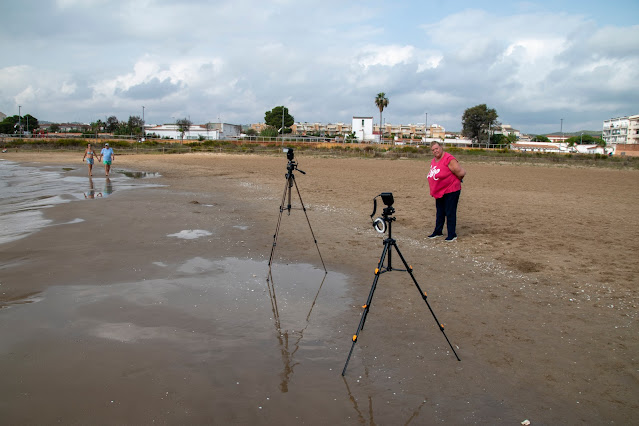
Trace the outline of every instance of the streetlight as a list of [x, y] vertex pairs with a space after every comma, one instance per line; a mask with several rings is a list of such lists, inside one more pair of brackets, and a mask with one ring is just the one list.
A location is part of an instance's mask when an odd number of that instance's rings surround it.
[[563, 120], [565, 119], [561, 118], [560, 121], [561, 119], [561, 130], [560, 130], [562, 138], [562, 142], [564, 142], [563, 127]]
[[425, 120], [424, 135], [425, 139], [427, 136], [427, 118], [428, 114], [426, 111], [425, 116]]
[[21, 107], [19, 104], [19, 129], [20, 135], [22, 135], [22, 131], [21, 118]]

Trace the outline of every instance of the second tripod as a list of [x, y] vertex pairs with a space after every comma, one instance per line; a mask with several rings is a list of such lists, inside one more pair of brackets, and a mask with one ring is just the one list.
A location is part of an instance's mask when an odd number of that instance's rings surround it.
[[[382, 273], [389, 272], [395, 270], [408, 272], [412, 280], [435, 320], [458, 361], [461, 361], [444, 331], [444, 327], [438, 320], [427, 299], [426, 292], [423, 291], [414, 277], [412, 267], [408, 265], [397, 245], [396, 241], [392, 237], [392, 222], [396, 220], [392, 215], [396, 212], [392, 205], [394, 201], [392, 193], [387, 192], [379, 195], [386, 206], [383, 210], [382, 217], [378, 218], [373, 221], [374, 228], [380, 233], [385, 233], [388, 229], [388, 237], [384, 241], [384, 246], [381, 257], [376, 269], [373, 284], [366, 303], [363, 307], [363, 312], [356, 332], [352, 339], [352, 345], [342, 372], [342, 376], [344, 376], [359, 334], [363, 329], [372, 301], [373, 297], [379, 278]], [[405, 269], [394, 269], [392, 266], [392, 251], [393, 247], [402, 261]], [[374, 209], [371, 218], [375, 215], [377, 204], [376, 197], [374, 200]], [[385, 266], [385, 259], [387, 262]]]
[[282, 217], [284, 210], [286, 210], [289, 216], [292, 208], [292, 189], [294, 186], [300, 202], [301, 208], [304, 212], [308, 225], [319, 255], [324, 271], [327, 272], [324, 262], [307, 213], [298, 187], [295, 178], [294, 171], [298, 171], [303, 174], [307, 174], [298, 168], [298, 164], [294, 159], [294, 152], [292, 148], [285, 148], [284, 150], [287, 154], [287, 158], [288, 160], [285, 186], [279, 210], [279, 215], [273, 241], [272, 248], [268, 264], [270, 272], [271, 267], [279, 233]]

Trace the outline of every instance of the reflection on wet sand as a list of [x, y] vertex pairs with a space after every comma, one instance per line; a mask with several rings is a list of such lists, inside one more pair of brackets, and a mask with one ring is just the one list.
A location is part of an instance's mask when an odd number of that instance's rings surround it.
[[[282, 393], [288, 392], [288, 384], [293, 373], [294, 368], [298, 363], [293, 360], [294, 355], [299, 349], [299, 345], [305, 331], [310, 323], [310, 318], [320, 292], [327, 276], [326, 270], [305, 319], [305, 325], [300, 331], [290, 330], [282, 330], [274, 282], [270, 266], [267, 277], [267, 283], [272, 309], [274, 324], [282, 358], [283, 368], [281, 375], [282, 380], [279, 387]], [[293, 344], [292, 349], [289, 345], [289, 336], [297, 336]]]
[[[345, 385], [349, 400], [350, 400], [357, 415], [360, 424], [366, 424], [375, 425], [373, 403], [373, 399], [371, 395], [367, 395], [368, 407], [367, 412], [368, 422], [358, 404], [358, 400], [352, 393], [347, 381], [346, 377], [342, 376], [342, 379]], [[419, 417], [421, 410], [427, 402], [425, 398], [416, 408], [408, 419], [403, 424], [406, 426], [410, 424], [415, 419]], [[364, 367], [365, 373], [365, 377], [368, 377], [368, 367]], [[401, 421], [399, 418], [397, 422]]]
[[113, 193], [114, 191], [113, 186], [109, 177], [106, 177], [105, 182], [104, 190], [103, 191], [105, 196], [107, 196]]
[[97, 197], [99, 198], [103, 196], [101, 192], [96, 194], [94, 185], [93, 180], [90, 176], [89, 178], [89, 190], [86, 192], [84, 194], [85, 199], [94, 199]]

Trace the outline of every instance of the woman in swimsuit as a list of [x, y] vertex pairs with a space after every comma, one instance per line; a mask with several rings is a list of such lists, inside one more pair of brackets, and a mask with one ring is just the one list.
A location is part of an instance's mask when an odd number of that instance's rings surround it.
[[94, 163], [94, 157], [95, 153], [92, 148], [90, 143], [89, 142], [86, 149], [83, 157], [83, 161], [84, 161], [86, 157], [86, 161], [88, 166], [89, 176], [92, 176], [92, 167]]

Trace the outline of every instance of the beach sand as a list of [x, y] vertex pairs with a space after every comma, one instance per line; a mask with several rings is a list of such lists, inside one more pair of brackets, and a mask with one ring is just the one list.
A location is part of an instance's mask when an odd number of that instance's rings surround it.
[[[303, 210], [283, 214], [272, 268], [277, 310], [265, 280], [285, 182], [286, 156], [209, 154], [116, 156], [113, 169], [159, 173], [152, 181], [162, 187], [115, 191], [109, 197], [57, 205], [44, 213], [54, 224], [25, 238], [0, 245], [0, 416], [6, 424], [149, 424], [153, 423], [352, 424], [510, 423], [528, 419], [534, 424], [631, 422], [639, 412], [639, 374], [637, 328], [637, 277], [639, 273], [639, 171], [496, 163], [462, 163], [467, 170], [458, 211], [458, 241], [426, 240], [434, 225], [434, 200], [427, 194], [426, 161], [319, 157], [295, 153], [303, 173], [295, 175], [317, 243], [315, 247]], [[371, 287], [385, 238], [371, 227], [372, 199], [381, 192], [393, 192], [396, 211], [392, 234], [461, 360], [457, 361], [406, 271], [381, 274], [370, 311], [343, 379], [341, 373]], [[72, 166], [66, 173], [81, 176], [87, 173], [79, 153], [5, 153], [1, 158], [26, 164]], [[105, 172], [97, 165], [93, 178], [99, 188]], [[393, 256], [393, 268], [402, 268], [399, 256]], [[325, 275], [317, 246], [328, 271]]]

